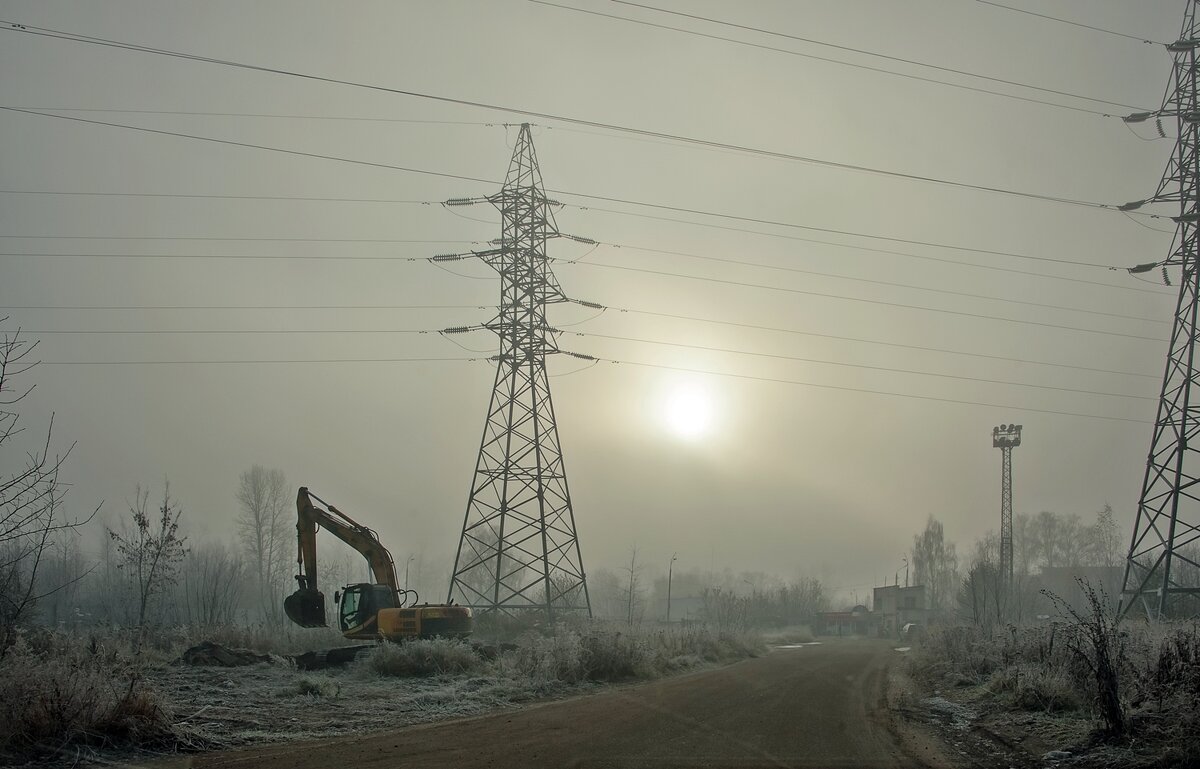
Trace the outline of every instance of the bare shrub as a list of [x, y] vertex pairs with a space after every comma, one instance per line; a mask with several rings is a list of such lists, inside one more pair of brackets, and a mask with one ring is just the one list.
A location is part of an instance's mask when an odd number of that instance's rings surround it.
[[58, 638], [47, 638], [44, 649], [36, 650], [21, 639], [0, 662], [0, 754], [15, 755], [56, 751], [73, 744], [123, 744], [144, 745], [174, 742], [171, 716], [153, 689], [144, 681], [130, 659], [117, 650], [98, 645], [88, 647]]
[[988, 681], [988, 688], [994, 693], [1001, 693], [1007, 696], [1011, 707], [1019, 710], [1051, 712], [1074, 711], [1081, 708], [1083, 699], [1072, 677], [1063, 671], [1035, 666], [1017, 665], [994, 672]]
[[469, 644], [460, 640], [437, 638], [412, 640], [399, 643], [382, 643], [363, 658], [360, 664], [379, 675], [401, 677], [415, 677], [462, 673], [476, 670], [483, 666], [483, 661]]
[[587, 681], [600, 682], [653, 678], [704, 663], [722, 662], [755, 656], [765, 649], [761, 636], [747, 632], [737, 633], [700, 625], [664, 628], [655, 630], [585, 626], [575, 629], [563, 629], [551, 636], [528, 635], [522, 639], [517, 649], [501, 656], [497, 663], [500, 669], [537, 680], [575, 683]]
[[302, 676], [296, 680], [296, 690], [300, 695], [331, 699], [335, 699], [341, 694], [341, 683], [329, 676]]
[[1120, 671], [1127, 666], [1124, 637], [1119, 630], [1119, 618], [1108, 609], [1109, 601], [1102, 588], [1098, 593], [1086, 579], [1077, 579], [1089, 606], [1087, 614], [1081, 614], [1052, 592], [1042, 591], [1071, 622], [1071, 631], [1065, 635], [1064, 641], [1076, 660], [1086, 666], [1094, 678], [1096, 703], [1108, 734], [1114, 737], [1122, 735], [1126, 728], [1126, 714], [1120, 698]]

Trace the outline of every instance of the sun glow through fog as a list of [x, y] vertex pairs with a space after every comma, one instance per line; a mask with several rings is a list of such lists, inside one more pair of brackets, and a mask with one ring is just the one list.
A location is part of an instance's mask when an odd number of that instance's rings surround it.
[[663, 418], [669, 429], [679, 437], [690, 439], [695, 439], [708, 432], [712, 423], [712, 399], [707, 392], [697, 387], [681, 385], [672, 390], [666, 398], [663, 410]]

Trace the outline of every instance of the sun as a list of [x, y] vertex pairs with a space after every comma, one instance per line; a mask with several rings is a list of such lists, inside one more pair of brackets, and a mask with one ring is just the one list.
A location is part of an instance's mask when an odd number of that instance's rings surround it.
[[668, 393], [663, 406], [662, 416], [667, 427], [677, 436], [687, 439], [696, 439], [707, 433], [712, 426], [713, 408], [712, 399], [708, 392], [694, 385], [679, 385]]

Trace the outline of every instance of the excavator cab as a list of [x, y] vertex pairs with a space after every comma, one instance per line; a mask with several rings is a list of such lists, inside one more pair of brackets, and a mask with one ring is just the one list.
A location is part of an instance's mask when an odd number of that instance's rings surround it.
[[346, 586], [340, 596], [339, 617], [340, 629], [349, 637], [352, 632], [356, 635], [366, 632], [378, 632], [376, 625], [379, 610], [397, 608], [395, 592], [386, 585], [378, 584], [360, 583]]

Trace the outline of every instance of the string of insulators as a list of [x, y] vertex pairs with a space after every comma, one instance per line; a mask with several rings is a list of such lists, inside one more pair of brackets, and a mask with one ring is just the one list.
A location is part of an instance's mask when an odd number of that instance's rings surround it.
[[581, 236], [566, 234], [561, 234], [561, 236], [573, 241], [589, 245], [598, 245], [598, 241], [593, 239]]
[[466, 333], [472, 331], [471, 327], [465, 326], [457, 326], [451, 327], [442, 330], [438, 333], [447, 334], [451, 334]]
[[1158, 261], [1153, 263], [1146, 263], [1137, 265], [1126, 269], [1129, 274], [1138, 274], [1147, 272], [1159, 266]]
[[473, 198], [452, 198], [443, 202], [443, 206], [463, 206], [476, 204], [480, 200]]
[[582, 300], [572, 300], [576, 303], [582, 306], [594, 309], [606, 309], [606, 307], [598, 303], [590, 301]]
[[559, 352], [578, 359], [593, 361], [598, 360], [593, 356], [586, 354], [563, 350], [560, 350]]
[[435, 255], [429, 258], [429, 261], [434, 262], [441, 262], [459, 260], [467, 258], [465, 255], [451, 253], [449, 254], [441, 254]]
[[1170, 280], [1166, 266], [1164, 265], [1162, 268], [1162, 275], [1164, 284], [1168, 286], [1172, 285]]

